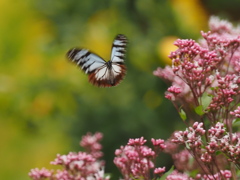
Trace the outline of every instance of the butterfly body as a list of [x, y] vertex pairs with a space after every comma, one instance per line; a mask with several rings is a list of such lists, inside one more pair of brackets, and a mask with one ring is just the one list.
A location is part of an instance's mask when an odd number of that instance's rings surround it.
[[123, 35], [117, 35], [113, 42], [111, 55], [111, 59], [110, 60], [106, 62], [104, 59], [97, 55], [86, 49], [82, 49], [76, 48], [69, 50], [67, 54], [68, 59], [80, 66], [83, 71], [87, 74], [89, 75], [89, 82], [90, 82], [94, 85], [101, 87], [109, 87], [118, 85], [120, 82], [124, 77], [126, 73], [126, 67], [124, 63], [124, 61], [126, 50], [127, 38]]

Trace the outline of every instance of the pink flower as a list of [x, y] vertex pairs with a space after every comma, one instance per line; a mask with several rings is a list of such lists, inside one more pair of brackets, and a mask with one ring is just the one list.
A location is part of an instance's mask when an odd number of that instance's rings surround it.
[[202, 137], [205, 133], [205, 131], [202, 126], [203, 126], [203, 123], [194, 122], [193, 127], [190, 127], [185, 130], [186, 131], [181, 131], [175, 132], [174, 137], [172, 140], [172, 142], [183, 144], [187, 144], [192, 148], [199, 148], [202, 144], [201, 135]]
[[156, 139], [152, 138], [151, 140], [152, 144], [156, 147], [159, 147], [161, 149], [159, 150], [164, 150], [166, 147], [165, 143], [164, 145], [165, 141], [161, 139]]
[[66, 170], [57, 170], [56, 175], [55, 173], [55, 178], [58, 180], [67, 180], [74, 179], [74, 176], [71, 174]]
[[175, 94], [177, 94], [181, 93], [181, 89], [180, 88], [175, 86], [172, 86], [168, 88], [168, 92]]
[[142, 136], [141, 138], [131, 139], [129, 139], [128, 145], [133, 145], [131, 146], [138, 145], [136, 146], [140, 145], [144, 145], [146, 141]]
[[164, 69], [160, 68], [160, 67], [156, 69], [153, 73], [154, 75], [159, 77], [165, 80], [169, 81], [173, 81], [176, 76], [175, 75], [173, 72], [171, 67], [170, 66], [166, 66]]
[[221, 170], [221, 174], [226, 178], [230, 178], [229, 179], [233, 176], [232, 175], [231, 171], [227, 170]]
[[181, 173], [175, 170], [171, 173], [171, 174], [167, 176], [166, 180], [192, 180], [194, 179], [190, 178], [187, 174]]
[[185, 149], [183, 150], [178, 153], [173, 154], [172, 157], [174, 162], [174, 166], [175, 166], [177, 170], [181, 171], [185, 172], [184, 171], [188, 172], [187, 171], [197, 170], [198, 165], [193, 161], [193, 157], [188, 150]]
[[125, 146], [121, 146], [119, 150], [118, 148], [115, 152], [116, 157], [114, 158], [114, 162], [117, 167], [118, 167], [122, 174], [124, 179], [140, 178], [149, 179], [151, 170], [155, 167], [153, 161], [156, 157], [157, 156], [157, 152], [156, 151], [160, 149], [160, 147], [164, 148], [164, 141], [159, 139], [158, 140], [152, 139], [153, 144], [155, 144], [157, 148], [157, 150], [155, 151], [148, 147], [144, 145], [147, 141], [142, 137], [140, 138], [134, 139], [130, 139], [127, 145]]
[[34, 180], [39, 180], [50, 177], [52, 176], [53, 170], [50, 171], [45, 168], [40, 169], [36, 168], [34, 169], [32, 169], [29, 173], [28, 175]]
[[155, 168], [154, 170], [154, 174], [162, 175], [165, 171], [166, 168], [164, 167], [162, 168], [158, 167], [160, 168]]
[[225, 33], [231, 33], [233, 28], [232, 24], [229, 22], [225, 20], [221, 20], [217, 17], [216, 16], [212, 16], [209, 21], [209, 27], [212, 32], [220, 34]]
[[236, 118], [240, 118], [240, 106], [238, 106], [236, 110], [230, 112], [230, 114], [236, 117]]
[[[101, 133], [97, 133], [93, 135], [89, 133], [85, 136], [84, 135], [80, 144], [85, 147], [88, 152], [71, 152], [66, 155], [62, 155], [58, 154], [55, 160], [51, 162], [51, 164], [56, 165], [61, 165], [63, 169], [61, 170], [51, 171], [48, 170], [44, 168], [42, 170], [36, 169], [31, 170], [29, 174], [30, 177], [35, 180], [42, 180], [47, 178], [51, 179], [62, 180], [71, 180], [69, 179], [78, 180], [86, 180], [84, 179], [93, 180], [107, 180], [110, 178], [109, 176], [105, 177], [104, 170], [104, 161], [99, 160], [98, 158], [100, 157], [98, 152], [100, 152], [101, 146], [98, 142], [102, 139], [102, 135]], [[97, 152], [98, 156], [96, 154]]]
[[98, 132], [93, 135], [91, 133], [87, 133], [87, 135], [83, 136], [81, 142], [80, 141], [80, 146], [84, 147], [86, 151], [90, 153], [93, 156], [98, 159], [99, 158], [103, 156], [103, 153], [101, 152], [102, 146], [99, 142], [101, 141], [103, 137], [102, 133], [101, 133]]
[[212, 158], [211, 154], [210, 154], [207, 152], [203, 153], [201, 156], [201, 160], [205, 163], [211, 163], [213, 159]]
[[[173, 154], [179, 151], [178, 150], [179, 145], [173, 142], [172, 143], [172, 139], [173, 137], [172, 137], [165, 142], [166, 148], [165, 147], [164, 152], [171, 154]], [[174, 131], [173, 135], [174, 137], [175, 132]]]
[[215, 136], [217, 138], [223, 137], [222, 136], [225, 132], [225, 128], [223, 123], [217, 122], [215, 126], [210, 128], [208, 131], [210, 136], [212, 137]]
[[221, 170], [221, 171], [214, 174], [215, 175], [205, 174], [204, 173], [203, 178], [207, 180], [222, 180], [224, 178], [226, 180], [230, 180], [230, 179], [232, 176], [231, 172], [228, 170]]

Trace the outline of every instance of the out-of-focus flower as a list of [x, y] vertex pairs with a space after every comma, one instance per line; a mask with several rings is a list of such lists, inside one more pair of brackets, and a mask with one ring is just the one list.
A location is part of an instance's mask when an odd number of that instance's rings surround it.
[[164, 167], [162, 168], [158, 167], [160, 168], [155, 168], [154, 170], [154, 174], [162, 175], [165, 171], [166, 168]]
[[186, 174], [185, 173], [181, 173], [176, 170], [174, 170], [171, 174], [167, 176], [166, 180], [194, 180]]
[[34, 180], [39, 180], [51, 177], [53, 172], [53, 170], [49, 170], [45, 168], [40, 169], [36, 168], [34, 169], [32, 169], [29, 173], [28, 175]]
[[83, 136], [81, 142], [80, 141], [80, 146], [85, 148], [86, 152], [90, 153], [93, 157], [97, 158], [97, 159], [103, 156], [103, 155], [102, 151], [101, 153], [102, 145], [98, 142], [101, 141], [103, 137], [102, 133], [98, 132], [93, 135], [91, 133], [87, 133], [87, 135]]
[[236, 117], [236, 118], [240, 118], [240, 106], [238, 106], [236, 110], [230, 112], [230, 114]]
[[102, 147], [99, 142], [102, 138], [102, 133], [97, 133], [93, 134], [89, 133], [87, 135], [83, 136], [80, 145], [85, 148], [89, 152], [71, 152], [66, 155], [62, 155], [58, 154], [56, 159], [50, 163], [54, 165], [59, 165], [64, 168], [61, 170], [57, 170], [54, 174], [54, 171], [50, 171], [44, 168], [40, 170], [36, 168], [31, 170], [29, 174], [30, 177], [35, 180], [41, 180], [49, 178], [56, 180], [82, 180], [86, 179], [91, 180], [107, 180], [111, 177], [105, 177], [104, 170], [104, 161], [99, 159], [102, 155], [101, 151]]

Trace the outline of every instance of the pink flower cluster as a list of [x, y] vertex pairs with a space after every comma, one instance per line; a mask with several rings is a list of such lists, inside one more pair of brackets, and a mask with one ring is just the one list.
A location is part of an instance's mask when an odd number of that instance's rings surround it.
[[115, 152], [116, 158], [115, 156], [114, 162], [121, 172], [125, 180], [126, 179], [151, 179], [151, 169], [155, 169], [154, 170], [155, 175], [162, 175], [165, 171], [165, 167], [161, 168], [155, 168], [154, 161], [159, 153], [163, 150], [165, 149], [164, 140], [158, 139], [152, 139], [152, 143], [154, 147], [154, 150], [145, 145], [146, 141], [142, 136], [141, 138], [133, 139], [129, 139], [129, 143], [125, 146], [121, 146], [119, 150], [118, 148]]
[[58, 154], [56, 159], [50, 163], [56, 165], [61, 165], [63, 169], [60, 169], [55, 172], [55, 174], [53, 170], [48, 170], [44, 168], [40, 169], [37, 168], [30, 171], [29, 176], [34, 180], [41, 180], [45, 179], [58, 180], [86, 180], [84, 179], [93, 180], [108, 180], [110, 177], [104, 177], [104, 161], [99, 159], [102, 155], [101, 151], [102, 147], [99, 142], [102, 138], [102, 133], [96, 133], [93, 135], [89, 133], [85, 137], [84, 135], [80, 144], [81, 146], [85, 148], [87, 152], [77, 152], [79, 153], [71, 152], [66, 155], [62, 155]]
[[202, 142], [201, 138], [205, 133], [205, 131], [202, 126], [203, 126], [203, 123], [194, 122], [193, 127], [190, 127], [188, 128], [184, 131], [179, 131], [174, 133], [175, 138], [171, 140], [173, 141], [172, 142], [178, 143], [185, 144], [189, 147], [194, 147], [194, 148], [202, 146]]
[[213, 175], [202, 175], [198, 174], [196, 178], [196, 179], [200, 179], [201, 180], [201, 179], [208, 180], [224, 180], [222, 179], [226, 180], [230, 180], [232, 176], [231, 171], [227, 170], [219, 170], [221, 171]]
[[238, 106], [236, 110], [230, 112], [231, 115], [235, 116], [235, 118], [240, 118], [240, 106]]
[[[218, 167], [226, 167], [223, 165], [227, 165], [227, 161], [224, 160], [224, 156], [220, 156], [216, 159], [217, 152], [222, 152], [226, 156], [228, 161], [234, 162], [238, 166], [240, 166], [239, 161], [240, 163], [240, 137], [235, 133], [232, 134], [232, 140], [230, 140], [229, 132], [228, 134], [225, 129], [223, 123], [218, 122], [215, 126], [210, 128], [208, 131], [209, 135], [208, 136], [209, 139], [208, 142], [204, 142], [205, 135], [205, 131], [202, 127], [203, 123], [194, 122], [193, 127], [188, 128], [184, 131], [175, 132], [172, 141], [173, 142], [186, 145], [187, 149], [182, 151], [179, 153], [173, 154], [173, 158], [176, 166], [178, 170], [193, 170], [193, 166], [196, 170], [197, 163], [201, 167], [203, 172], [205, 176], [213, 176], [209, 167], [212, 163], [216, 164], [220, 163]], [[192, 167], [189, 165], [189, 161], [193, 156], [196, 162], [192, 163]]]
[[228, 108], [229, 109], [233, 109], [239, 101], [240, 91], [239, 87], [240, 83], [239, 70], [240, 72], [240, 28], [234, 29], [231, 24], [226, 21], [222, 21], [215, 17], [210, 19], [209, 27], [215, 29], [206, 33], [202, 32], [203, 39], [198, 43], [193, 40], [185, 40], [179, 39], [174, 43], [178, 48], [175, 52], [171, 52], [170, 57], [172, 60], [172, 69], [168, 66], [163, 69], [159, 67], [153, 74], [173, 84], [166, 93], [166, 97], [175, 103], [179, 102], [183, 109], [187, 110], [192, 106], [201, 106], [206, 99], [203, 93], [207, 93], [211, 100], [203, 110], [208, 111], [210, 116], [212, 116], [210, 120], [219, 119], [223, 115], [218, 113]]
[[34, 180], [39, 180], [48, 178], [52, 176], [53, 172], [53, 170], [49, 170], [45, 168], [40, 169], [36, 168], [34, 170], [33, 168], [29, 174], [30, 177]]
[[[171, 52], [169, 58], [172, 59], [172, 67], [158, 68], [153, 74], [172, 84], [167, 90], [165, 97], [172, 101], [182, 118], [189, 127], [184, 131], [176, 131], [171, 141], [185, 146], [185, 150], [178, 153], [171, 151], [174, 163], [178, 170], [189, 171], [198, 169], [200, 179], [228, 179], [233, 176], [236, 180], [236, 170], [231, 163], [240, 169], [240, 158], [239, 154], [240, 146], [240, 138], [237, 133], [233, 132], [233, 124], [240, 116], [240, 109], [239, 105], [240, 101], [240, 27], [234, 28], [232, 24], [216, 17], [212, 17], [209, 22], [210, 31], [206, 33], [201, 32], [202, 38], [199, 42], [189, 39], [184, 40], [179, 39], [174, 43], [178, 48], [175, 52]], [[188, 161], [194, 157], [194, 162], [190, 168]], [[185, 164], [185, 168], [181, 168], [180, 163]], [[197, 164], [199, 168], [195, 168]]]
[[169, 175], [166, 177], [166, 180], [194, 180], [186, 174], [185, 173], [181, 173], [176, 170], [174, 171]]
[[80, 142], [80, 146], [84, 148], [86, 152], [87, 152], [93, 156], [94, 158], [98, 159], [102, 157], [103, 155], [102, 151], [101, 153], [102, 145], [99, 143], [103, 137], [102, 133], [98, 132], [93, 135], [91, 133], [87, 133], [87, 135], [83, 136], [81, 141]]
[[217, 72], [216, 75], [216, 81], [218, 85], [217, 87], [213, 88], [211, 95], [213, 96], [212, 100], [208, 108], [211, 111], [216, 111], [224, 109], [228, 109], [231, 108], [231, 103], [235, 101], [235, 97], [236, 99], [240, 94], [239, 90], [240, 80], [238, 75], [234, 74], [228, 74], [225, 76], [224, 77], [220, 76], [219, 72]]

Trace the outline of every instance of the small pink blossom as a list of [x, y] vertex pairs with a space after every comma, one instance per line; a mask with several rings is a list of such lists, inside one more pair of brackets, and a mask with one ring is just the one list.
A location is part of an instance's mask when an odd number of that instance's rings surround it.
[[175, 86], [172, 86], [168, 88], [168, 92], [172, 93], [177, 95], [178, 94], [182, 92], [180, 88]]
[[165, 171], [166, 168], [164, 167], [160, 168], [159, 166], [159, 168], [155, 168], [154, 170], [154, 174], [162, 175]]
[[204, 125], [201, 123], [195, 122], [192, 127], [187, 128], [185, 131], [181, 131], [175, 132], [174, 137], [172, 140], [172, 142], [183, 144], [187, 144], [191, 147], [195, 147], [197, 148], [202, 145], [201, 135], [202, 137], [205, 133], [205, 131], [202, 126]]
[[171, 93], [166, 93], [165, 98], [170, 99], [168, 100], [175, 101], [176, 99], [176, 97]]
[[40, 169], [36, 168], [34, 169], [32, 169], [29, 173], [28, 175], [34, 180], [39, 180], [50, 177], [52, 176], [53, 170], [51, 170], [51, 171], [45, 168]]
[[145, 157], [153, 158], [155, 155], [155, 153], [152, 149], [145, 146], [140, 149], [141, 150], [141, 154]]
[[171, 154], [174, 154], [178, 152], [179, 150], [178, 151], [179, 145], [179, 144], [172, 142], [172, 140], [174, 137], [175, 132], [174, 132], [171, 137], [167, 140], [166, 140], [164, 144], [166, 145], [166, 149], [165, 147], [164, 152]]
[[181, 173], [175, 170], [171, 173], [171, 174], [167, 176], [166, 180], [192, 180], [194, 179], [190, 178], [187, 174]]
[[207, 152], [203, 153], [201, 156], [201, 160], [205, 163], [209, 163], [213, 161], [211, 160], [213, 160], [211, 155]]
[[170, 66], [166, 66], [164, 69], [160, 68], [160, 67], [156, 69], [153, 73], [154, 75], [159, 77], [168, 81], [173, 81], [176, 76], [175, 75], [173, 72], [171, 67]]
[[227, 170], [221, 170], [221, 174], [226, 178], [230, 178], [229, 179], [233, 176], [232, 175], [231, 171]]
[[236, 117], [236, 118], [240, 118], [240, 106], [238, 106], [236, 110], [230, 112], [230, 114]]
[[161, 139], [156, 139], [152, 138], [151, 140], [153, 145], [157, 148], [158, 148], [162, 151], [166, 148], [165, 141]]
[[219, 122], [217, 122], [215, 126], [210, 128], [208, 131], [211, 136], [216, 136], [214, 137], [220, 138], [225, 132], [224, 124]]
[[175, 167], [180, 171], [188, 171], [193, 170], [193, 163], [190, 163], [191, 158], [192, 160], [192, 155], [190, 154], [188, 150], [184, 149], [186, 150], [183, 150], [178, 153], [173, 154], [172, 156], [174, 163]]
[[99, 158], [103, 156], [103, 153], [101, 152], [102, 146], [99, 142], [101, 141], [103, 137], [102, 133], [96, 132], [96, 133], [92, 135], [91, 133], [87, 133], [87, 135], [83, 136], [81, 142], [80, 141], [80, 146], [85, 148], [86, 151], [96, 158]]
[[74, 179], [74, 176], [71, 174], [66, 170], [57, 170], [57, 171], [54, 177], [58, 180], [67, 180]]
[[138, 145], [144, 145], [146, 141], [142, 136], [141, 138], [131, 139], [129, 139], [128, 145], [133, 145], [131, 146]]
[[[170, 66], [166, 66], [164, 69], [160, 68], [153, 72], [154, 75], [159, 77], [163, 79], [168, 82], [172, 82], [172, 85], [178, 89], [178, 95], [177, 99], [184, 96], [188, 95], [189, 91], [190, 91], [189, 87], [182, 79], [175, 75], [171, 67]], [[173, 94], [168, 92], [165, 96], [167, 99], [175, 101], [174, 100], [177, 98]]]
[[221, 171], [216, 173], [213, 175], [208, 174], [204, 174], [202, 177], [207, 180], [222, 180], [224, 177], [224, 180], [230, 180], [230, 179], [232, 176], [231, 172], [228, 170], [221, 170]]

